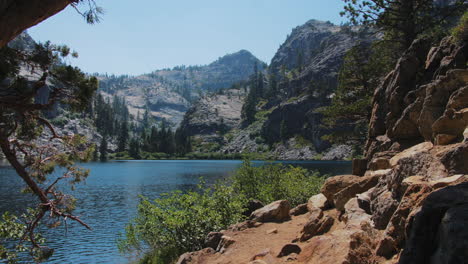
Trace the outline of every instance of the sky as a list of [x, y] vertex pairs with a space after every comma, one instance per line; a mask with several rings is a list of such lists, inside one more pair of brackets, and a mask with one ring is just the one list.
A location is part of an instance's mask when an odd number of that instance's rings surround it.
[[71, 64], [79, 67], [84, 71], [90, 73], [126, 74], [135, 75], [146, 73], [159, 69], [170, 68], [179, 65], [206, 65], [225, 55], [246, 49], [263, 61], [269, 63], [277, 50], [294, 27], [301, 25], [312, 18], [339, 24], [345, 20], [339, 14], [343, 5], [342, 0], [96, 0], [97, 4], [103, 8], [105, 12], [100, 23], [93, 25], [86, 24], [82, 17], [71, 7], [28, 30], [32, 37], [39, 42], [49, 40], [57, 44], [65, 44], [79, 53], [79, 58], [68, 60]]

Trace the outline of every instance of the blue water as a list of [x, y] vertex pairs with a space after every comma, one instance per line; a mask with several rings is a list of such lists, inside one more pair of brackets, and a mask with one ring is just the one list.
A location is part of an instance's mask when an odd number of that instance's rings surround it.
[[[139, 195], [143, 195], [151, 199], [157, 198], [160, 194], [174, 190], [185, 190], [195, 187], [201, 176], [208, 183], [227, 177], [241, 165], [242, 161], [113, 161], [104, 163], [87, 163], [82, 166], [91, 170], [90, 175], [84, 184], [78, 184], [75, 191], [70, 191], [78, 200], [74, 213], [92, 227], [93, 231], [88, 231], [76, 223], [69, 222], [67, 231], [62, 227], [47, 231], [48, 246], [55, 249], [54, 256], [46, 263], [127, 263], [132, 260], [132, 256], [121, 255], [118, 251], [116, 245], [116, 240], [126, 225], [136, 213], [136, 209], [139, 201]], [[20, 189], [25, 186], [11, 168], [5, 165], [0, 165], [0, 214], [5, 211], [22, 212], [35, 198], [20, 193]], [[284, 163], [316, 170], [324, 174], [336, 175], [341, 174], [348, 174], [352, 171], [350, 162], [297, 161]]]

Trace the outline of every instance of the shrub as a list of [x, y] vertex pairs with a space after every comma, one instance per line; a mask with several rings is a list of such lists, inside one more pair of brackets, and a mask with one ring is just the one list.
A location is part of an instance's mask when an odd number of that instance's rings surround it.
[[310, 196], [319, 192], [324, 180], [324, 177], [319, 177], [317, 173], [313, 173], [303, 168], [281, 165], [283, 164], [271, 164], [260, 167], [255, 167], [247, 160], [238, 171], [234, 175], [232, 179], [232, 185], [237, 192], [242, 194], [249, 199], [257, 199], [265, 203], [269, 203], [278, 200], [288, 200], [294, 206], [305, 203]]
[[138, 215], [126, 228], [126, 235], [124, 239], [119, 240], [119, 250], [124, 251], [139, 250], [149, 247], [153, 251], [142, 260], [147, 263], [168, 263], [184, 252], [203, 249], [205, 236], [210, 232], [225, 229], [230, 225], [238, 222], [243, 219], [244, 206], [246, 202], [242, 195], [235, 194], [232, 187], [220, 185], [204, 189], [199, 185], [196, 191], [185, 193], [178, 191], [163, 195], [152, 202], [143, 197], [138, 209]]

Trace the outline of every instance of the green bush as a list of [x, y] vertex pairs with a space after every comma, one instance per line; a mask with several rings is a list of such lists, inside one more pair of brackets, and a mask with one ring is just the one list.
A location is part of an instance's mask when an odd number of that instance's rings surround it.
[[461, 43], [466, 42], [468, 41], [468, 12], [465, 12], [463, 16], [462, 16], [458, 25], [453, 29], [452, 34], [456, 41]]
[[319, 177], [317, 173], [313, 173], [303, 168], [281, 165], [283, 164], [271, 164], [260, 167], [255, 167], [247, 160], [238, 171], [234, 175], [232, 179], [232, 185], [237, 192], [242, 194], [249, 199], [258, 199], [266, 204], [278, 200], [288, 200], [294, 206], [304, 203], [314, 194], [319, 192], [324, 180], [324, 177]]
[[143, 263], [168, 263], [176, 258], [181, 254], [188, 251], [193, 251], [202, 249], [204, 245], [204, 240], [209, 232], [224, 229], [230, 225], [238, 222], [244, 218], [242, 214], [246, 201], [244, 196], [235, 194], [232, 187], [220, 185], [204, 189], [200, 185], [196, 191], [185, 193], [178, 191], [163, 195], [152, 202], [147, 199], [143, 198], [138, 208], [138, 215], [126, 228], [126, 235], [124, 239], [119, 240], [119, 249], [124, 252], [136, 249], [151, 248], [152, 252], [143, 259]]

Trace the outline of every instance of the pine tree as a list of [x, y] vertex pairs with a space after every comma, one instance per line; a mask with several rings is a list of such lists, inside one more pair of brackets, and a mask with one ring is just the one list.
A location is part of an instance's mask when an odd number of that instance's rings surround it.
[[128, 126], [128, 122], [126, 121], [124, 121], [121, 126], [120, 128], [120, 132], [118, 138], [118, 151], [120, 152], [125, 151], [127, 146], [129, 135]]
[[129, 145], [129, 156], [135, 159], [139, 159], [141, 158], [140, 153], [140, 144], [137, 138], [132, 138]]
[[107, 149], [108, 147], [106, 135], [105, 134], [102, 138], [100, 146], [100, 161], [107, 161], [108, 157], [107, 156]]

